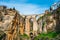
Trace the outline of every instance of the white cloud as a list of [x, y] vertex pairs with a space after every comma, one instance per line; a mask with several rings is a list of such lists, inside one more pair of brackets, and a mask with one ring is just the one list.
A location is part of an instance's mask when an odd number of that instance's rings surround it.
[[41, 7], [37, 5], [31, 4], [23, 4], [19, 3], [21, 4], [16, 4], [10, 3], [0, 2], [0, 5], [5, 5], [10, 8], [11, 8], [15, 7], [20, 13], [20, 14], [24, 15], [22, 14], [26, 15], [37, 14], [43, 13], [47, 8], [48, 10], [48, 7]]

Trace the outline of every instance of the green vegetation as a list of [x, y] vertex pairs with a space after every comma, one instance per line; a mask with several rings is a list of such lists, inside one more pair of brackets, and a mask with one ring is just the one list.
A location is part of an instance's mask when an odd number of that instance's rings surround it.
[[20, 35], [20, 40], [28, 40], [29, 38], [30, 37], [26, 34], [22, 34], [24, 35]]
[[44, 26], [46, 23], [44, 21], [42, 25], [44, 28]]
[[45, 15], [50, 16], [53, 14], [50, 13]]
[[19, 36], [22, 38], [28, 38], [30, 37], [26, 34], [24, 34]]
[[37, 40], [41, 38], [46, 39], [44, 38], [49, 38], [49, 39], [57, 37], [58, 33], [54, 32], [48, 32], [46, 35], [45, 33], [37, 34], [39, 35], [35, 37], [34, 40]]
[[44, 17], [42, 16], [38, 19], [42, 19]]
[[52, 38], [56, 37], [57, 33], [55, 32], [48, 32], [47, 34], [41, 33], [43, 34], [39, 34], [41, 38], [42, 37], [45, 37]]
[[5, 37], [6, 34], [2, 31], [0, 29], [0, 40], [4, 37]]

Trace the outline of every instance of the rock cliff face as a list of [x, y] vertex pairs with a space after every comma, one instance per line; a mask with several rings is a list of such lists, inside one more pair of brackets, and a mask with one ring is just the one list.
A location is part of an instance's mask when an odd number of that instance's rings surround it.
[[[2, 40], [19, 40], [19, 34], [23, 34], [23, 29], [24, 27], [23, 27], [23, 22], [22, 22], [23, 20], [22, 16], [18, 13], [18, 11], [15, 10], [15, 9], [7, 9], [7, 8], [5, 8], [5, 6], [2, 6], [0, 7], [0, 31], [2, 31], [4, 34], [7, 34], [5, 35], [6, 38], [4, 39], [4, 37], [2, 37]], [[20, 28], [20, 26], [23, 28]], [[21, 21], [22, 20], [22, 21]], [[20, 21], [21, 21], [21, 22]]]
[[40, 31], [39, 29], [40, 33], [45, 32], [47, 33], [50, 29], [50, 31], [60, 32], [60, 7], [56, 7], [58, 8], [52, 11], [53, 12], [46, 11], [44, 16], [40, 17], [38, 21], [38, 24], [40, 28]]
[[48, 11], [46, 11], [44, 15], [38, 19], [38, 24], [40, 28], [40, 33], [45, 32], [43, 33], [47, 33], [50, 29], [50, 31], [54, 31], [56, 26], [56, 20], [54, 19], [54, 15]]

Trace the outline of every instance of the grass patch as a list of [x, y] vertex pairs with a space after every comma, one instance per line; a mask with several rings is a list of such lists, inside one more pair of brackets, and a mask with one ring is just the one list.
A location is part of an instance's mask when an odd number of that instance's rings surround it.
[[26, 34], [24, 34], [19, 36], [22, 38], [28, 38], [30, 37]]
[[35, 37], [34, 40], [37, 40], [41, 38], [43, 39], [44, 38], [50, 38], [48, 39], [54, 38], [59, 34], [55, 32], [48, 32], [46, 35], [45, 33], [37, 34], [39, 35]]

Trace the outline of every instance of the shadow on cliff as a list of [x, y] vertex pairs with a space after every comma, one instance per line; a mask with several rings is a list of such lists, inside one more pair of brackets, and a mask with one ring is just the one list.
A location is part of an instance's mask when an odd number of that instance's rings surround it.
[[53, 11], [55, 16], [56, 24], [55, 31], [58, 33], [60, 33], [60, 7], [59, 7], [54, 11]]
[[0, 40], [5, 40], [6, 38], [6, 34], [4, 32], [4, 34], [0, 36]]

